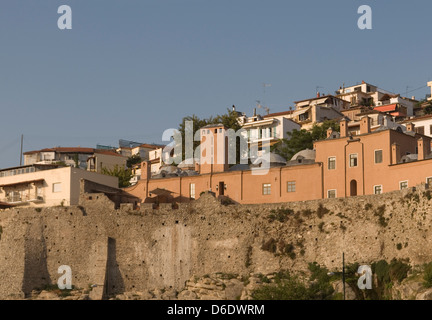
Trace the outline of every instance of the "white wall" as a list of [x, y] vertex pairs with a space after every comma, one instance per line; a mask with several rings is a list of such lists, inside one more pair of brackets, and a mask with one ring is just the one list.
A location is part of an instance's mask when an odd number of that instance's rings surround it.
[[[62, 167], [55, 169], [38, 171], [32, 173], [28, 173], [5, 177], [0, 178], [0, 184], [16, 184], [22, 182], [43, 179], [43, 183], [36, 183], [42, 186], [41, 191], [41, 195], [44, 201], [41, 203], [32, 203], [29, 205], [42, 206], [74, 205], [78, 204], [80, 188], [80, 180], [81, 178], [115, 188], [118, 188], [118, 178], [71, 167]], [[0, 198], [5, 198], [5, 188], [10, 189], [10, 187], [0, 188]], [[60, 190], [55, 191], [54, 184], [60, 184]], [[28, 189], [25, 184], [15, 188]], [[33, 199], [34, 195], [30, 198]]]

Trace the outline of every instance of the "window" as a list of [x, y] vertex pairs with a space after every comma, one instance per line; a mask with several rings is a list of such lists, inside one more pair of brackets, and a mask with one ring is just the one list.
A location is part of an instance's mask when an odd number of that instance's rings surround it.
[[299, 121], [304, 121], [308, 120], [308, 113], [303, 113], [305, 114], [300, 114], [299, 117]]
[[381, 163], [382, 163], [383, 159], [382, 158], [382, 150], [375, 150], [375, 162], [376, 164]]
[[408, 188], [408, 181], [401, 181], [400, 183], [399, 181], [400, 189], [401, 190]]
[[415, 130], [416, 133], [423, 134], [424, 136], [424, 126], [418, 126], [420, 127], [416, 127]]
[[62, 190], [62, 188], [61, 183], [53, 183], [53, 193], [61, 192]]
[[430, 189], [432, 185], [432, 177], [427, 177], [426, 180], [427, 185], [428, 183], [428, 185]]
[[334, 189], [330, 190], [328, 190], [328, 198], [336, 198], [336, 190]]
[[265, 195], [270, 195], [271, 193], [271, 184], [263, 184], [262, 190], [262, 194]]
[[374, 194], [382, 194], [382, 185], [377, 185], [375, 186], [374, 187]]
[[190, 198], [195, 199], [195, 185], [194, 183], [190, 183], [189, 190], [190, 194]]
[[432, 125], [430, 125], [429, 130], [430, 134], [432, 134]]
[[295, 192], [296, 190], [296, 182], [294, 181], [288, 181], [287, 184], [287, 192]]
[[358, 154], [350, 154], [349, 159], [350, 163], [349, 164], [350, 167], [357, 167], [358, 161]]
[[332, 170], [336, 169], [336, 157], [329, 157], [328, 160], [328, 170]]

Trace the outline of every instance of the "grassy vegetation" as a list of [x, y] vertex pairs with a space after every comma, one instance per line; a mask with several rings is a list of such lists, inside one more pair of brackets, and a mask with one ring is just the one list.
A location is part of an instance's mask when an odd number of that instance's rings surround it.
[[290, 216], [294, 214], [294, 212], [292, 209], [286, 208], [281, 208], [277, 209], [273, 209], [269, 212], [271, 213], [268, 217], [269, 222], [277, 221], [282, 222], [282, 223], [287, 221], [289, 217]]
[[378, 221], [379, 225], [383, 227], [387, 227], [388, 223], [388, 218], [385, 218], [384, 215], [386, 207], [385, 205], [381, 205], [383, 206], [379, 206], [374, 212], [374, 215], [378, 217]]
[[424, 268], [423, 283], [426, 288], [431, 288], [432, 286], [432, 262], [426, 264]]
[[262, 286], [252, 292], [252, 299], [263, 300], [324, 300], [333, 299], [334, 290], [330, 283], [331, 278], [327, 275], [328, 270], [315, 263], [309, 263], [309, 270], [311, 274], [309, 284], [307, 284], [296, 275], [292, 275], [287, 271], [282, 271], [276, 274], [272, 282]]
[[330, 211], [330, 210], [326, 208], [320, 203], [316, 212], [318, 217], [318, 218], [322, 219], [324, 215], [328, 214]]

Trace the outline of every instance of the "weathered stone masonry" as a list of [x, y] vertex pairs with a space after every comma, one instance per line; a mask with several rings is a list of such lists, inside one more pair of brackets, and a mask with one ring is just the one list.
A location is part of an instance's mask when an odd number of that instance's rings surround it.
[[[368, 263], [382, 259], [409, 258], [413, 265], [432, 261], [431, 194], [420, 185], [415, 191], [411, 189], [381, 195], [266, 205], [222, 205], [211, 195], [205, 195], [191, 204], [180, 204], [178, 209], [162, 205], [156, 211], [150, 206], [135, 210], [132, 205], [122, 205], [119, 210], [102, 194], [83, 194], [80, 206], [41, 208], [17, 208], [0, 211], [0, 298], [27, 297], [33, 289], [57, 283], [59, 265], [68, 265], [72, 267], [74, 287], [82, 288], [97, 284], [92, 298], [101, 298], [124, 292], [163, 289], [183, 290], [190, 277], [216, 273], [247, 275], [254, 273], [268, 274], [282, 269], [306, 270], [307, 263], [315, 261], [332, 269], [340, 269], [343, 251], [347, 262]], [[282, 212], [280, 208], [294, 210], [280, 221], [268, 218]], [[324, 208], [322, 217], [316, 213], [320, 204]]]

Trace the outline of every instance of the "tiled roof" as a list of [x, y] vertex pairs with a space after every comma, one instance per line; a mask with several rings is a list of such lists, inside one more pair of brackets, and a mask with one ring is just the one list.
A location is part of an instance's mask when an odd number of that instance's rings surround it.
[[97, 149], [90, 148], [72, 147], [57, 147], [53, 148], [47, 148], [39, 150], [33, 151], [29, 151], [24, 153], [24, 155], [38, 153], [43, 152], [47, 152], [66, 153], [95, 153], [93, 152]]
[[110, 155], [117, 156], [122, 156], [114, 152], [103, 149], [84, 148], [80, 147], [57, 147], [53, 148], [47, 148], [39, 150], [25, 152], [22, 154], [27, 155], [44, 152], [66, 153], [71, 153], [90, 154], [94, 154], [94, 153]]
[[165, 145], [161, 145], [147, 144], [141, 144], [140, 147], [147, 148], [155, 149], [159, 149], [165, 147]]
[[374, 110], [380, 111], [382, 112], [395, 111], [397, 106], [397, 104], [388, 104], [390, 105], [386, 105], [375, 107], [374, 106]]
[[275, 113], [268, 114], [263, 116], [263, 118], [270, 117], [275, 117], [279, 116], [288, 115], [293, 113], [292, 109], [291, 111], [287, 111]]
[[425, 115], [409, 119], [404, 120], [399, 123], [406, 123], [413, 122], [417, 121], [424, 120], [432, 118], [432, 114], [428, 114], [430, 115]]

